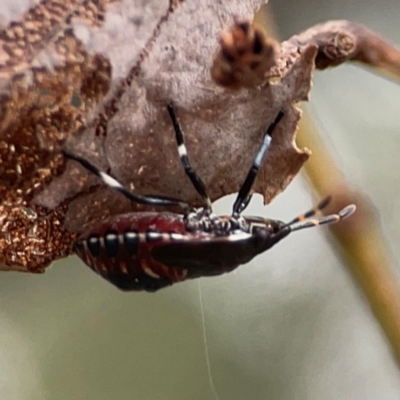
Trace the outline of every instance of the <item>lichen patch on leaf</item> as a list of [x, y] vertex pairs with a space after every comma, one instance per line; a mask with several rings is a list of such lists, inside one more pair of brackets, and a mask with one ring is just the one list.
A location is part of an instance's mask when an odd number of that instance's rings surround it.
[[[64, 257], [70, 253], [73, 236], [63, 228], [65, 208], [58, 204], [58, 209], [48, 210], [34, 203], [33, 198], [44, 189], [54, 176], [60, 174], [65, 163], [58, 149], [66, 138], [75, 134], [85, 127], [87, 114], [108, 91], [110, 84], [110, 66], [102, 56], [88, 54], [71, 30], [67, 22], [79, 17], [81, 12], [87, 13], [89, 2], [75, 1], [53, 1], [41, 2], [22, 14], [0, 32], [0, 172], [1, 216], [5, 222], [2, 226], [1, 254], [0, 261], [2, 269], [14, 269], [30, 271], [40, 271], [55, 258]], [[26, 218], [26, 209], [30, 209], [36, 218]], [[46, 223], [53, 228], [45, 230], [36, 228]], [[59, 237], [64, 237], [64, 246], [59, 243]]]

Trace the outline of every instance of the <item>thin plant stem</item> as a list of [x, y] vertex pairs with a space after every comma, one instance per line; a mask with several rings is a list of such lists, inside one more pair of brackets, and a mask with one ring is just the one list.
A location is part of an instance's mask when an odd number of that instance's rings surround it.
[[[333, 204], [335, 208], [352, 203], [357, 205], [357, 212], [350, 218], [330, 227], [333, 236], [337, 244], [338, 251], [343, 263], [349, 270], [364, 294], [376, 319], [379, 323], [386, 337], [400, 366], [400, 288], [398, 276], [391, 254], [384, 240], [378, 217], [369, 199], [364, 195], [356, 191], [349, 185], [307, 113], [304, 113], [297, 136], [297, 143], [300, 148], [305, 147], [310, 148], [313, 153], [309, 160], [305, 163], [305, 170], [311, 185], [321, 197], [332, 195], [335, 200]], [[257, 16], [257, 23], [262, 24], [271, 37], [277, 37], [270, 8], [266, 7]], [[373, 71], [400, 83], [400, 69], [392, 67], [389, 59], [387, 64], [376, 66]]]

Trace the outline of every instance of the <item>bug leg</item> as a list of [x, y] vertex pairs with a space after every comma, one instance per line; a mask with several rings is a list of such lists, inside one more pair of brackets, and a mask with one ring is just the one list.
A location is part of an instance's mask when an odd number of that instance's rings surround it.
[[177, 206], [182, 208], [186, 211], [190, 209], [189, 205], [181, 200], [167, 197], [154, 195], [136, 195], [132, 193], [113, 177], [102, 171], [101, 171], [87, 160], [81, 157], [68, 152], [64, 150], [63, 155], [67, 158], [71, 159], [78, 162], [85, 168], [89, 171], [100, 178], [106, 185], [122, 194], [131, 201], [141, 204], [156, 206]]
[[249, 194], [245, 200], [241, 203], [241, 207], [238, 210], [238, 214], [240, 214], [246, 209], [250, 202], [252, 198], [252, 194]]
[[[343, 219], [348, 217], [354, 213], [356, 209], [355, 205], [351, 204], [342, 209], [339, 213], [320, 217], [321, 218], [305, 219], [303, 218], [307, 213], [300, 217], [296, 218], [290, 223], [285, 226], [290, 227], [291, 232], [303, 229], [320, 225], [335, 223]], [[319, 208], [322, 205], [326, 206], [327, 199], [320, 203]], [[316, 211], [311, 215], [312, 210], [309, 211], [310, 216], [314, 216]], [[318, 206], [314, 209], [314, 210], [318, 210]]]
[[245, 180], [240, 189], [237, 197], [234, 203], [233, 207], [232, 216], [237, 217], [247, 206], [249, 202], [249, 195], [254, 182], [260, 167], [270, 146], [272, 138], [271, 136], [276, 126], [280, 121], [285, 113], [281, 110], [278, 114], [273, 122], [269, 126], [266, 131], [262, 142], [251, 167]]
[[190, 179], [193, 185], [197, 192], [201, 197], [203, 201], [203, 205], [204, 209], [207, 214], [211, 213], [212, 209], [211, 201], [207, 193], [205, 185], [201, 179], [197, 174], [190, 164], [189, 159], [187, 154], [187, 150], [185, 145], [182, 131], [174, 110], [172, 104], [168, 104], [167, 109], [172, 122], [174, 128], [176, 141], [181, 162], [186, 174]]

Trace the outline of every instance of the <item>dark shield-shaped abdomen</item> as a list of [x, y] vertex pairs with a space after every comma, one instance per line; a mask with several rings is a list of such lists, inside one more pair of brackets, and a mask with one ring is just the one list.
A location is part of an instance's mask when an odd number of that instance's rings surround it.
[[172, 268], [155, 259], [151, 255], [152, 249], [159, 244], [168, 242], [177, 235], [184, 236], [186, 233], [181, 214], [141, 212], [143, 213], [131, 213], [112, 217], [101, 224], [98, 228], [88, 231], [81, 235], [75, 245], [75, 250], [77, 254], [90, 268], [122, 290], [136, 290], [155, 291], [179, 281], [186, 279], [186, 271], [179, 268]]
[[152, 257], [157, 260], [169, 266], [176, 268], [187, 269], [187, 279], [191, 279], [203, 276], [214, 276], [229, 272], [235, 269], [239, 266], [248, 262], [257, 255], [254, 244], [254, 238], [250, 235], [242, 235], [249, 237], [245, 237], [241, 240], [234, 240], [230, 237], [220, 237], [209, 239], [193, 239], [186, 242], [162, 243], [155, 247], [152, 252]]

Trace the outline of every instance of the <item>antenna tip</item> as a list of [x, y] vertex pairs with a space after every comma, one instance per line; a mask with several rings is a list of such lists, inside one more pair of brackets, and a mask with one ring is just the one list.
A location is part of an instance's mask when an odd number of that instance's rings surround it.
[[353, 214], [356, 210], [356, 206], [354, 204], [350, 204], [352, 205], [349, 205], [340, 211], [339, 214], [340, 218], [343, 219], [348, 217]]

